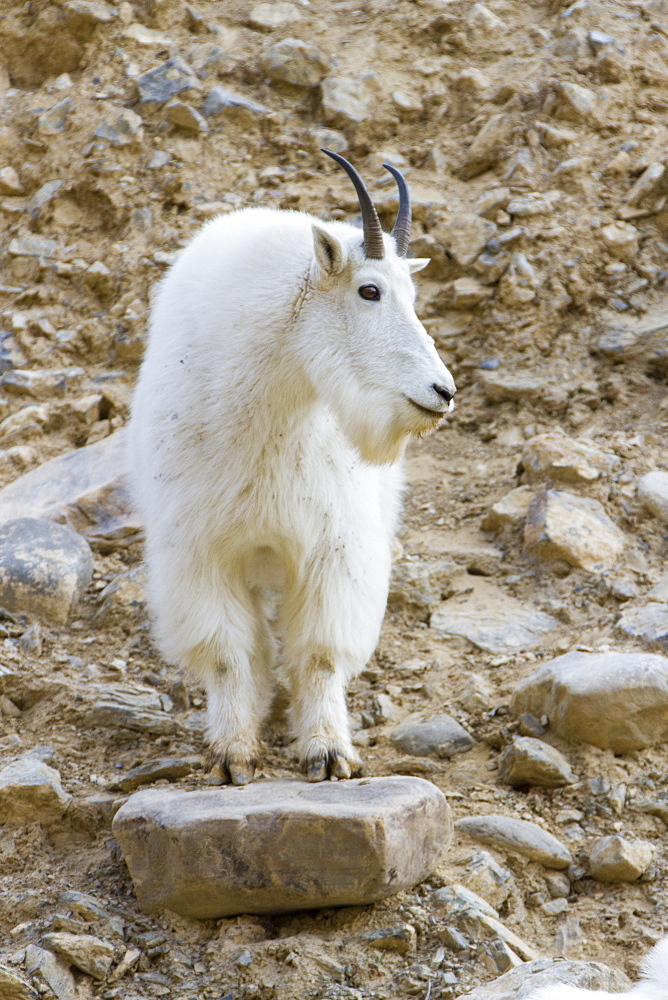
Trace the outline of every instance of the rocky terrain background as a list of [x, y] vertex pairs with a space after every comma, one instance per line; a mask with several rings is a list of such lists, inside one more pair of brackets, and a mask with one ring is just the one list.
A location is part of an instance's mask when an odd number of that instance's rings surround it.
[[[377, 904], [275, 917], [204, 920], [142, 914], [111, 828], [111, 817], [128, 793], [146, 783], [200, 787], [203, 691], [156, 656], [143, 605], [140, 540], [113, 486], [80, 500], [75, 468], [57, 518], [77, 530], [76, 541], [45, 539], [75, 571], [48, 606], [2, 609], [0, 635], [0, 996], [78, 998], [428, 997], [493, 996], [486, 984], [524, 962], [563, 957], [608, 963], [620, 975], [591, 983], [621, 987], [668, 925], [668, 659], [668, 576], [665, 565], [668, 506], [668, 313], [666, 306], [668, 231], [668, 3], [664, 0], [487, 0], [302, 0], [294, 3], [198, 0], [57, 0], [0, 6], [0, 480], [3, 517], [43, 513], [31, 473], [47, 461], [97, 443], [118, 474], [114, 434], [123, 428], [142, 351], [152, 290], [177, 252], [208, 217], [250, 204], [309, 211], [325, 219], [353, 218], [358, 208], [350, 182], [317, 151], [324, 145], [351, 158], [368, 182], [386, 226], [396, 210], [395, 187], [382, 161], [400, 166], [411, 185], [415, 217], [413, 254], [433, 259], [419, 278], [418, 310], [458, 382], [457, 410], [441, 429], [409, 450], [407, 509], [379, 651], [349, 693], [357, 740], [370, 775], [413, 774], [443, 790], [458, 822], [452, 847], [428, 881]], [[267, 732], [266, 777], [291, 776], [294, 768], [279, 705]], [[36, 539], [26, 536], [0, 532], [0, 552]], [[45, 473], [55, 506], [65, 473]]]

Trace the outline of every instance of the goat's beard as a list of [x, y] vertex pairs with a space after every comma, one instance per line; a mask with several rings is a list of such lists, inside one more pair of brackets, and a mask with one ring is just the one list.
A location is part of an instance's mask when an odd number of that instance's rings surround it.
[[[373, 414], [346, 414], [343, 418], [337, 413], [338, 421], [349, 443], [359, 454], [363, 461], [378, 466], [395, 464], [403, 458], [410, 434], [403, 423], [393, 414], [379, 414], [377, 412]], [[383, 416], [390, 419], [383, 420]]]

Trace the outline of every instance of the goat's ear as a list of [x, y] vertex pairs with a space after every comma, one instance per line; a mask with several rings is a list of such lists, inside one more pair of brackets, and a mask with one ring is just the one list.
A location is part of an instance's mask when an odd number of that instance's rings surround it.
[[414, 258], [406, 260], [411, 274], [419, 271], [426, 267], [431, 261], [431, 258]]
[[347, 264], [344, 248], [338, 239], [324, 229], [315, 224], [312, 227], [316, 259], [325, 273], [329, 275], [336, 275], [341, 273]]

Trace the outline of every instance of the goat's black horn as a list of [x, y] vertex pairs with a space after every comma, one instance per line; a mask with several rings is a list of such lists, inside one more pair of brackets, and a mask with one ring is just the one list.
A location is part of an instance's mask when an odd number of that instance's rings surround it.
[[320, 150], [328, 155], [344, 169], [355, 186], [362, 214], [364, 237], [364, 250], [367, 258], [376, 259], [383, 259], [384, 255], [383, 233], [377, 213], [365, 184], [355, 168], [343, 156], [325, 149]]
[[402, 257], [407, 256], [411, 227], [412, 215], [409, 190], [404, 177], [400, 171], [392, 165], [385, 163], [382, 166], [392, 174], [397, 184], [399, 195], [399, 207], [396, 221], [391, 234], [395, 239], [397, 254]]

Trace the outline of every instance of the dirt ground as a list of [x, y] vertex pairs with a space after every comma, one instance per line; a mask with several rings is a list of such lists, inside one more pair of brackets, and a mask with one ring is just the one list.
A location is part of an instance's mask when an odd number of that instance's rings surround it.
[[[668, 929], [667, 826], [640, 805], [666, 788], [668, 747], [620, 755], [543, 736], [567, 756], [579, 781], [563, 789], [511, 790], [497, 778], [498, 752], [517, 727], [508, 707], [513, 689], [541, 661], [571, 649], [647, 649], [614, 630], [626, 593], [643, 594], [665, 575], [666, 533], [637, 503], [634, 481], [648, 470], [668, 467], [665, 353], [611, 356], [599, 347], [603, 333], [661, 312], [667, 295], [668, 181], [656, 166], [645, 191], [629, 196], [641, 177], [668, 156], [668, 3], [664, 0], [490, 0], [485, 5], [459, 0], [319, 0], [266, 4], [287, 19], [272, 31], [246, 0], [125, 0], [113, 7], [90, 0], [3, 2], [0, 8], [0, 318], [2, 367], [40, 371], [82, 366], [78, 385], [46, 399], [0, 395], [0, 420], [39, 405], [16, 424], [0, 424], [0, 486], [54, 456], [102, 438], [126, 422], [152, 290], [176, 252], [209, 216], [251, 203], [304, 210], [324, 218], [352, 218], [357, 206], [349, 182], [317, 150], [335, 141], [369, 183], [386, 226], [393, 222], [394, 187], [380, 164], [388, 157], [405, 171], [414, 199], [414, 254], [434, 259], [418, 278], [418, 310], [458, 383], [457, 408], [442, 429], [410, 447], [402, 544], [404, 555], [452, 557], [474, 576], [490, 576], [508, 594], [557, 618], [561, 627], [531, 651], [502, 657], [438, 635], [419, 612], [394, 605], [388, 611], [378, 651], [349, 694], [350, 713], [374, 717], [356, 736], [369, 775], [413, 772], [439, 785], [457, 817], [493, 811], [537, 821], [577, 852], [595, 837], [619, 831], [655, 842], [655, 862], [643, 880], [608, 886], [586, 877], [573, 881], [567, 914], [545, 913], [545, 871], [539, 865], [496, 854], [513, 879], [500, 918], [542, 954], [597, 959], [635, 975], [641, 955]], [[119, 920], [97, 931], [119, 950], [137, 946], [142, 957], [118, 984], [98, 983], [77, 972], [80, 997], [131, 998], [454, 997], [496, 975], [475, 944], [459, 953], [444, 945], [429, 901], [434, 888], [458, 881], [475, 846], [458, 839], [429, 882], [377, 905], [275, 917], [197, 921], [141, 914], [107, 819], [89, 803], [125, 770], [158, 756], [200, 753], [201, 733], [187, 739], [81, 727], [76, 700], [88, 680], [141, 679], [173, 697], [183, 715], [202, 708], [203, 691], [158, 658], [145, 620], [121, 609], [99, 619], [99, 592], [142, 558], [137, 543], [95, 553], [95, 578], [78, 615], [65, 628], [42, 625], [38, 642], [19, 644], [30, 622], [1, 620], [0, 663], [21, 671], [16, 713], [3, 711], [0, 763], [43, 744], [76, 804], [60, 825], [0, 829], [0, 960], [19, 959], [26, 946], [58, 926], [59, 891], [91, 892]], [[520, 483], [524, 441], [555, 427], [620, 456], [618, 470], [578, 492], [599, 499], [628, 540], [616, 568], [602, 574], [537, 561], [523, 550], [521, 530], [487, 533], [480, 525], [489, 507]], [[179, 101], [200, 112], [207, 92], [218, 84], [264, 106], [262, 113], [241, 109], [206, 118], [208, 133], [170, 121], [165, 104], [138, 100], [140, 75], [175, 55], [211, 68]], [[304, 40], [329, 59], [328, 76], [353, 80], [363, 109], [325, 107], [321, 88], [276, 81], [261, 67], [263, 49], [286, 37]], [[404, 717], [443, 711], [453, 714], [478, 741], [472, 750], [448, 760], [401, 757], [387, 736]], [[412, 923], [418, 938], [414, 952], [373, 951], [355, 936], [402, 923]], [[281, 727], [271, 724], [261, 773], [269, 777], [295, 773]], [[116, 142], [95, 133], [126, 109], [140, 116]], [[472, 708], [464, 693], [472, 672], [489, 683], [488, 705]], [[38, 237], [55, 243], [39, 256], [18, 252], [13, 240]], [[69, 98], [60, 131], [43, 114]], [[495, 395], [485, 388], [488, 371], [508, 379]], [[510, 202], [532, 195], [532, 208], [508, 212]], [[481, 153], [480, 130], [492, 121], [493, 136]], [[192, 788], [205, 779], [197, 772], [180, 782]]]

